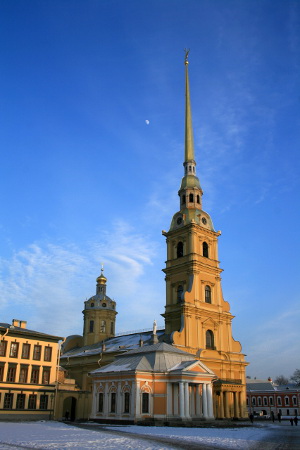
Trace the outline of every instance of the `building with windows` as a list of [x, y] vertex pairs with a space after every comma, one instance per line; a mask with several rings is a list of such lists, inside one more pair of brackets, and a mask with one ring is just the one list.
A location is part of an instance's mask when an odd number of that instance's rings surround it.
[[52, 418], [55, 406], [56, 396], [56, 378], [58, 358], [59, 342], [63, 337], [54, 336], [27, 329], [27, 322], [14, 319], [11, 325], [6, 323], [0, 323], [0, 419], [28, 420], [47, 419]]
[[247, 406], [249, 414], [251, 413], [255, 416], [271, 416], [272, 412], [276, 418], [278, 413], [283, 417], [288, 417], [286, 418], [297, 416], [300, 414], [300, 387], [291, 384], [282, 386], [274, 384], [271, 379], [265, 380], [251, 379], [247, 379]]
[[119, 421], [130, 423], [146, 422], [150, 424], [162, 421], [166, 423], [173, 424], [187, 420], [213, 419], [212, 381], [215, 377], [214, 373], [192, 355], [166, 343], [157, 343], [151, 345], [139, 347], [116, 357], [114, 362], [91, 373], [93, 380], [93, 409], [91, 415], [92, 419], [110, 422]]

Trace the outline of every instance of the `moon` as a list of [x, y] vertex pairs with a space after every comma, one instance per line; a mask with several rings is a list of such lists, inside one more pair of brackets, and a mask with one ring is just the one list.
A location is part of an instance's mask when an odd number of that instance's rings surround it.
[[148, 120], [149, 119], [145, 120], [145, 122], [148, 126], [150, 123], [150, 121]]

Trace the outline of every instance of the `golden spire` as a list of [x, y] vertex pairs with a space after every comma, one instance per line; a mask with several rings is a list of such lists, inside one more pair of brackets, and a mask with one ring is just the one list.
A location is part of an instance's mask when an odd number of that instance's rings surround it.
[[185, 59], [184, 63], [185, 65], [186, 87], [185, 94], [186, 98], [185, 109], [185, 162], [191, 161], [195, 161], [194, 152], [194, 141], [193, 137], [192, 118], [191, 110], [190, 95], [189, 85], [188, 66], [189, 63], [188, 60], [189, 49], [185, 49]]

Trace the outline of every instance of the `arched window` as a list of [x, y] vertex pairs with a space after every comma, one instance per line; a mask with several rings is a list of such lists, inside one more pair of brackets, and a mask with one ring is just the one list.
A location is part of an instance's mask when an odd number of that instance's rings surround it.
[[273, 397], [269, 397], [269, 402], [270, 406], [273, 406]]
[[90, 320], [89, 325], [89, 332], [93, 332], [94, 330], [94, 320]]
[[209, 253], [208, 248], [209, 250], [208, 244], [205, 242], [204, 241], [202, 245], [203, 249], [203, 256], [208, 258], [209, 257]]
[[258, 406], [262, 406], [262, 401], [261, 397], [258, 397], [257, 401], [258, 399]]
[[200, 204], [200, 197], [201, 196], [197, 195], [197, 203]]
[[191, 192], [189, 195], [189, 202], [193, 203], [194, 201], [194, 196]]
[[181, 242], [178, 242], [177, 247], [177, 258], [182, 257], [183, 255], [183, 242], [179, 241]]
[[103, 320], [101, 322], [101, 332], [105, 332], [106, 330], [106, 322], [107, 321]]
[[193, 171], [192, 170], [192, 167], [190, 165], [189, 167], [189, 172]]
[[282, 400], [280, 396], [278, 396], [277, 399], [277, 404], [278, 406], [282, 406]]
[[206, 285], [205, 288], [205, 302], [207, 303], [211, 303], [211, 290], [210, 286]]
[[256, 399], [254, 396], [252, 399], [252, 405], [255, 406], [256, 406]]
[[209, 349], [214, 349], [214, 335], [212, 331], [211, 330], [207, 330], [206, 333], [206, 348]]
[[263, 397], [263, 402], [264, 406], [268, 406], [268, 402], [267, 397]]
[[183, 286], [181, 285], [179, 285], [177, 289], [177, 300], [178, 304], [180, 302], [182, 302], [183, 298]]
[[285, 406], [289, 406], [289, 397], [287, 396], [285, 396]]
[[246, 405], [249, 406], [249, 399], [247, 395], [246, 401]]
[[111, 322], [111, 328], [110, 333], [113, 334], [114, 334], [114, 322]]
[[184, 194], [182, 197], [182, 203], [185, 204], [186, 202], [186, 197]]
[[297, 406], [297, 397], [295, 396], [292, 397], [293, 406]]

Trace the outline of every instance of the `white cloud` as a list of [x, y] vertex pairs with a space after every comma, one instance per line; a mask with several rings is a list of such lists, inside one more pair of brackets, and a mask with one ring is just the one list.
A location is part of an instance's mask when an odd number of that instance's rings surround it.
[[[118, 311], [130, 312], [123, 317], [120, 312], [118, 319], [124, 329], [151, 327], [153, 317], [145, 324], [149, 311], [146, 305], [151, 303], [147, 292], [154, 293], [148, 284], [148, 280], [144, 280], [145, 266], [151, 266], [151, 261], [155, 254], [155, 247], [144, 235], [140, 234], [123, 222], [117, 222], [110, 231], [100, 231], [101, 241], [90, 242], [86, 248], [82, 248], [66, 243], [57, 244], [40, 242], [32, 244], [26, 248], [14, 253], [10, 259], [0, 260], [1, 277], [0, 282], [0, 303], [2, 310], [1, 322], [10, 322], [13, 317], [28, 321], [28, 328], [60, 335], [78, 334], [82, 333], [82, 310], [84, 300], [95, 293], [95, 281], [100, 272], [100, 263], [105, 262], [105, 275], [109, 274], [107, 292], [109, 296], [116, 298], [117, 304], [120, 298]], [[123, 322], [125, 317], [134, 319], [135, 324]], [[155, 297], [152, 293], [152, 303]]]

